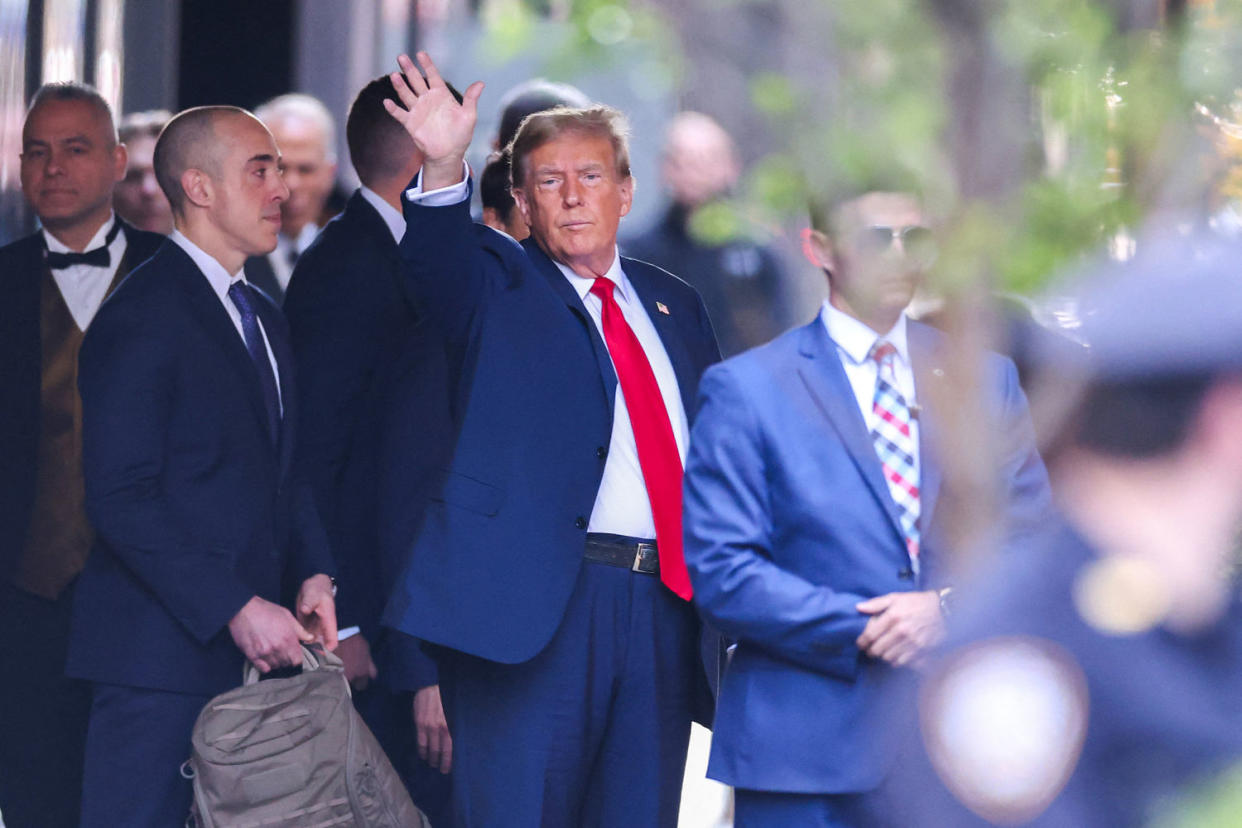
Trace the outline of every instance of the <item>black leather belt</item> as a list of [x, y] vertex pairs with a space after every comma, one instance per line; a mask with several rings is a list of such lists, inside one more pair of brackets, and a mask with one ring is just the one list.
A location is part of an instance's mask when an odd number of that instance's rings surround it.
[[587, 534], [584, 554], [585, 560], [629, 569], [634, 572], [643, 574], [658, 575], [659, 571], [658, 555], [655, 541], [625, 536], [600, 533]]

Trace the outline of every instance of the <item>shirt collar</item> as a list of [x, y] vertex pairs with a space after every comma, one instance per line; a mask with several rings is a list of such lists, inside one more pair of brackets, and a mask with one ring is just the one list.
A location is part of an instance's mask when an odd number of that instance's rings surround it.
[[375, 192], [365, 185], [360, 185], [360, 192], [363, 197], [380, 215], [396, 242], [400, 243], [406, 229], [406, 223], [402, 212], [391, 205]]
[[[46, 228], [42, 228], [42, 232], [49, 251], [56, 253], [88, 252], [103, 246], [107, 235], [111, 230], [116, 220], [115, 214], [110, 212], [108, 220], [104, 222], [82, 251], [74, 251], [54, 237]], [[124, 237], [124, 233], [118, 233], [112, 244], [116, 245], [118, 241]]]
[[174, 230], [170, 236], [171, 240], [180, 246], [191, 258], [206, 278], [214, 291], [223, 302], [227, 299], [228, 291], [232, 284], [239, 281], [245, 283], [244, 268], [235, 275], [230, 275], [223, 266], [217, 260], [194, 243], [178, 230]]
[[831, 305], [830, 300], [824, 300], [821, 317], [830, 337], [842, 352], [855, 364], [861, 364], [866, 361], [875, 342], [882, 338], [894, 346], [898, 357], [904, 364], [909, 364], [906, 315], [902, 313], [895, 325], [890, 331], [881, 336], [862, 322]]
[[277, 250], [285, 253], [287, 258], [288, 252], [295, 251], [300, 256], [316, 238], [320, 228], [312, 222], [305, 225], [295, 238], [282, 232], [278, 234], [277, 243]]
[[[615, 250], [612, 265], [602, 276], [614, 283], [614, 291], [622, 300], [629, 301], [630, 284], [621, 266], [620, 259]], [[554, 261], [555, 265], [566, 277], [584, 302], [594, 283], [595, 278], [582, 277], [565, 265]]]

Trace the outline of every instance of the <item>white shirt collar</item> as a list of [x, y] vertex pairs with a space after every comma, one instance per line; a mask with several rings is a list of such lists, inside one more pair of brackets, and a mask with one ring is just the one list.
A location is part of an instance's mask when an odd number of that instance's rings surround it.
[[861, 321], [832, 306], [829, 300], [824, 300], [821, 317], [830, 337], [844, 354], [856, 364], [862, 364], [868, 357], [873, 346], [877, 340], [882, 338], [894, 346], [898, 357], [904, 364], [909, 364], [906, 315], [902, 313], [895, 325], [890, 331], [881, 336]]
[[[621, 267], [620, 259], [615, 250], [612, 265], [602, 276], [613, 282], [615, 286], [614, 292], [624, 301], [628, 301], [631, 288], [627, 277]], [[580, 276], [567, 266], [554, 260], [554, 264], [565, 275], [584, 302], [596, 279]]]
[[[57, 253], [87, 252], [103, 246], [107, 235], [111, 230], [116, 220], [115, 214], [110, 212], [108, 220], [104, 222], [82, 251], [74, 251], [54, 237], [46, 228], [41, 228], [49, 251]], [[117, 238], [113, 240], [113, 246], [123, 237], [124, 233], [118, 233]]]
[[375, 192], [365, 185], [360, 185], [360, 192], [363, 197], [380, 215], [396, 242], [400, 243], [406, 229], [406, 223], [402, 212], [391, 205]]
[[301, 230], [296, 238], [290, 238], [289, 240], [299, 255], [304, 252], [313, 242], [317, 236], [321, 228], [312, 222], [308, 222]]
[[240, 270], [234, 275], [230, 275], [221, 263], [203, 250], [178, 230], [174, 230], [170, 236], [171, 240], [180, 246], [191, 258], [207, 279], [213, 290], [223, 302], [227, 299], [228, 291], [232, 284], [238, 281], [245, 282], [244, 269]]

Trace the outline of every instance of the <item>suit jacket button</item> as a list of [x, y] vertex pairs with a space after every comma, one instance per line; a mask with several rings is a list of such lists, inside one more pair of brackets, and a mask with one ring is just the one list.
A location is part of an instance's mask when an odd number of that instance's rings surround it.
[[577, 529], [583, 529], [587, 528], [588, 523], [585, 517], [579, 516], [575, 519], [574, 524]]
[[602, 459], [606, 458], [608, 451], [604, 446], [598, 446], [595, 451], [597, 458]]
[[897, 578], [904, 580], [912, 580], [914, 576], [912, 569], [906, 568], [897, 571]]

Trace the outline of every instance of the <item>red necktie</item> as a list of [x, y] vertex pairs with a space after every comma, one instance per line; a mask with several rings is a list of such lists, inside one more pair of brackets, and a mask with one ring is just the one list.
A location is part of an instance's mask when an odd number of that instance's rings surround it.
[[683, 470], [672, 426], [656, 378], [640, 342], [629, 326], [613, 296], [614, 284], [606, 278], [598, 277], [590, 290], [602, 300], [602, 326], [607, 347], [617, 373], [634, 434], [640, 466], [654, 518], [661, 580], [670, 590], [688, 601], [693, 595], [683, 555], [681, 490]]

